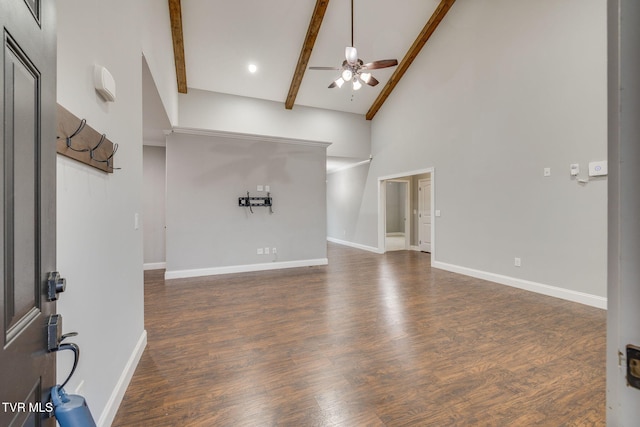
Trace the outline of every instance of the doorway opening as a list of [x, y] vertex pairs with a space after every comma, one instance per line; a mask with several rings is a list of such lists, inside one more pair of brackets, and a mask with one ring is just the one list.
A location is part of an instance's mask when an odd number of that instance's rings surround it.
[[405, 250], [410, 248], [410, 221], [408, 221], [408, 215], [410, 211], [410, 180], [386, 180], [385, 185], [385, 251]]
[[378, 248], [381, 253], [398, 250], [411, 250], [431, 253], [433, 262], [435, 247], [434, 231], [435, 225], [433, 220], [434, 214], [434, 168], [426, 168], [426, 169], [377, 178], [379, 182], [379, 231]]

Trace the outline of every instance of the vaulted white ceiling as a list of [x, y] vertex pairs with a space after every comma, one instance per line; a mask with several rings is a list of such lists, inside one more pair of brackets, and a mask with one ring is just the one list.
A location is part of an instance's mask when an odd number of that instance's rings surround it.
[[[275, 101], [285, 103], [315, 5], [317, 0], [181, 0], [187, 87], [191, 88]], [[402, 59], [434, 12], [440, 0], [354, 0], [354, 44], [361, 59], [365, 62], [383, 59]], [[381, 83], [374, 87], [366, 86], [355, 92], [348, 83], [341, 88], [328, 89], [327, 86], [339, 76], [339, 71], [306, 70], [294, 104], [362, 114], [366, 114], [395, 68], [375, 70], [373, 74]], [[340, 66], [344, 58], [344, 48], [351, 44], [351, 0], [330, 0], [309, 61], [308, 66]], [[247, 70], [251, 62], [259, 68], [254, 75]]]

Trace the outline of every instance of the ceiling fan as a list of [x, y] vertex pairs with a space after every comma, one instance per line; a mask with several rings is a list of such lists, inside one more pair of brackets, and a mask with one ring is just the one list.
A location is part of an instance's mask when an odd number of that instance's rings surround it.
[[391, 59], [379, 60], [368, 63], [364, 63], [361, 59], [358, 58], [357, 50], [354, 46], [353, 39], [353, 0], [351, 0], [351, 46], [345, 47], [345, 59], [340, 67], [322, 67], [312, 66], [308, 68], [311, 70], [335, 70], [342, 71], [340, 77], [330, 84], [327, 88], [341, 87], [347, 81], [352, 81], [354, 90], [359, 90], [362, 86], [362, 82], [371, 86], [375, 86], [380, 82], [368, 71], [372, 70], [396, 66], [398, 63], [397, 59]]

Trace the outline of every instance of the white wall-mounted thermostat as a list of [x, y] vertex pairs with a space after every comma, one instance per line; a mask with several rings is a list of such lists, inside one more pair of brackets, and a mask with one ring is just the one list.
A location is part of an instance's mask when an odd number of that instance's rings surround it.
[[116, 86], [115, 81], [113, 77], [109, 71], [104, 67], [99, 65], [95, 65], [94, 70], [94, 83], [96, 91], [100, 94], [105, 101], [110, 102], [114, 102], [116, 98]]
[[600, 161], [590, 162], [589, 165], [589, 176], [603, 176], [608, 174], [607, 160], [604, 161]]

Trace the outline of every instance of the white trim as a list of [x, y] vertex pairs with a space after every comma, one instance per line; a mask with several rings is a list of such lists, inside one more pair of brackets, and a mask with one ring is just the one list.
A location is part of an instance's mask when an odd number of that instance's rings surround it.
[[159, 262], [155, 263], [144, 263], [143, 266], [143, 270], [152, 270], [165, 269], [166, 267], [166, 262]]
[[432, 267], [489, 281], [537, 293], [562, 299], [587, 305], [606, 310], [607, 306], [607, 298], [581, 292], [516, 278], [455, 265], [436, 261], [432, 261]]
[[389, 180], [400, 178], [412, 177], [412, 176], [425, 174], [428, 173], [432, 173], [433, 175], [434, 169], [435, 168], [432, 167], [428, 168], [401, 173], [394, 174], [380, 177], [378, 177], [379, 182], [380, 181]]
[[379, 254], [383, 254], [384, 252], [379, 250], [379, 249], [374, 247], [360, 244], [346, 241], [337, 239], [331, 237], [327, 237], [327, 241], [334, 243], [359, 249]]
[[254, 134], [249, 134], [236, 132], [232, 132], [213, 130], [195, 128], [181, 127], [173, 127], [172, 133], [193, 135], [222, 137], [229, 138], [253, 141], [270, 142], [309, 146], [320, 147], [325, 148], [332, 144], [330, 142], [306, 140]]
[[165, 280], [173, 279], [197, 277], [216, 275], [227, 274], [261, 271], [314, 266], [327, 265], [329, 260], [325, 257], [320, 259], [314, 259], [295, 261], [242, 265], [183, 270], [177, 270], [165, 271]]
[[147, 331], [144, 329], [117, 383], [107, 402], [103, 411], [97, 423], [98, 427], [107, 427], [112, 424], [130, 382], [137, 366], [141, 358], [147, 343]]
[[414, 251], [420, 251], [419, 246], [417, 246], [411, 245], [409, 249], [409, 250]]

